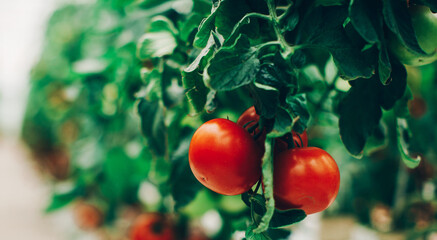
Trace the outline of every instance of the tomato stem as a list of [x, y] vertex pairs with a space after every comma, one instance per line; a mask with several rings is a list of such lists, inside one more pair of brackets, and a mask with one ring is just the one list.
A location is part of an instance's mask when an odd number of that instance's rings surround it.
[[283, 51], [283, 55], [285, 59], [287, 59], [289, 55], [293, 54], [295, 50], [294, 48], [289, 45], [282, 34], [279, 24], [280, 19], [278, 17], [276, 11], [276, 5], [274, 0], [267, 0], [267, 3], [272, 24], [281, 47]]

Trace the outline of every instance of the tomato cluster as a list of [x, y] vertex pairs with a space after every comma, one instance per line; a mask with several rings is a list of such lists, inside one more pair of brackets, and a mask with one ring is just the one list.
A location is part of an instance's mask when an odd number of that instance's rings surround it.
[[[242, 114], [236, 123], [225, 119], [213, 119], [203, 124], [194, 134], [189, 148], [189, 163], [195, 177], [204, 185], [215, 192], [226, 195], [236, 195], [248, 191], [261, 177], [261, 160], [264, 149], [265, 131], [258, 127], [259, 116], [253, 106]], [[292, 131], [292, 133], [276, 139], [274, 153], [274, 196], [277, 208], [281, 210], [296, 208], [303, 209], [307, 215], [325, 210], [335, 199], [339, 190], [340, 176], [338, 167], [334, 159], [324, 150], [314, 147], [308, 147], [308, 139], [306, 131], [300, 134]]]

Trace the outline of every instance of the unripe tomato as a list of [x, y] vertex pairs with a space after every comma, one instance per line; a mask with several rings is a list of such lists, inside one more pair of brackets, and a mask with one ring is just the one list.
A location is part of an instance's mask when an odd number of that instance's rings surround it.
[[103, 220], [103, 215], [102, 213], [98, 208], [91, 204], [87, 203], [80, 203], [73, 209], [74, 218], [76, 225], [82, 229], [87, 230], [92, 230], [97, 228], [102, 224]]
[[390, 49], [403, 64], [418, 66], [428, 64], [434, 62], [437, 58], [437, 16], [431, 12], [429, 8], [424, 6], [412, 5], [409, 9], [414, 30], [419, 44], [422, 49], [429, 55], [427, 56], [423, 56], [416, 53], [412, 52], [406, 48], [396, 36], [391, 36], [391, 40], [389, 45]]
[[142, 214], [137, 217], [131, 228], [130, 233], [130, 240], [174, 240], [175, 238], [174, 234], [174, 230], [171, 223], [163, 215], [156, 213], [149, 213], [147, 214]]
[[191, 141], [189, 149], [189, 163], [194, 176], [205, 186], [215, 192], [226, 195], [237, 195], [247, 191], [260, 179], [261, 173], [261, 153], [260, 149], [247, 131], [232, 121], [224, 119], [213, 119], [200, 126], [194, 134]]
[[[258, 123], [260, 116], [257, 114], [254, 105], [241, 114], [241, 115], [237, 121], [237, 124], [248, 129]], [[294, 131], [292, 131], [293, 141], [296, 147], [308, 147], [308, 139], [307, 135], [306, 130], [301, 134], [297, 133]], [[277, 139], [275, 145], [275, 151], [281, 152], [288, 149], [288, 143], [280, 139]], [[256, 142], [264, 148], [265, 133], [263, 133]], [[253, 135], [258, 134], [260, 130], [257, 128], [252, 134]], [[283, 140], [287, 140], [287, 136], [285, 136]]]
[[338, 167], [334, 159], [325, 151], [319, 148], [313, 147], [297, 148], [287, 150], [279, 154], [274, 161], [274, 196], [277, 209], [284, 210], [294, 208], [298, 208], [304, 210], [306, 214], [313, 214], [324, 210], [329, 207], [335, 199], [339, 189], [340, 179], [340, 175]]

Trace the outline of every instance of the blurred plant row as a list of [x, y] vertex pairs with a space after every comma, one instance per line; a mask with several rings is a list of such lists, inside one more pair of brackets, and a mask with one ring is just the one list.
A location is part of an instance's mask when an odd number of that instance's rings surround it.
[[[204, 188], [194, 177], [188, 165], [188, 149], [192, 134], [206, 120], [221, 117], [236, 121], [241, 113], [253, 104], [251, 96], [242, 88], [216, 93], [214, 100], [205, 102], [207, 109], [217, 109], [212, 113], [195, 114], [198, 110], [186, 97], [187, 82], [182, 82], [182, 73], [202, 52], [192, 45], [199, 26], [211, 13], [212, 2], [208, 0], [131, 1], [115, 0], [98, 0], [92, 3], [76, 3], [63, 6], [54, 13], [48, 24], [42, 56], [31, 72], [31, 87], [21, 136], [31, 150], [40, 172], [52, 187], [53, 196], [45, 211], [52, 212], [73, 204], [78, 227], [95, 231], [105, 239], [140, 239], [149, 233], [140, 232], [136, 226], [148, 226], [155, 239], [229, 239], [238, 237], [238, 231], [245, 231], [250, 221], [250, 210], [238, 196], [222, 196]], [[337, 81], [339, 71], [329, 53], [321, 51], [307, 51], [312, 60], [302, 68], [302, 76], [311, 88], [305, 95], [311, 117], [308, 129], [310, 143], [325, 149], [338, 159], [342, 183], [337, 201], [324, 214], [331, 216], [353, 214], [361, 223], [383, 232], [398, 230], [406, 231], [410, 239], [427, 239], [437, 232], [436, 216], [437, 212], [435, 169], [437, 165], [437, 86], [437, 64], [407, 68], [409, 88], [394, 110], [384, 111], [381, 123], [366, 145], [363, 159], [355, 159], [347, 153], [339, 136], [337, 110], [335, 106], [351, 87], [344, 81]], [[399, 133], [409, 140], [411, 154], [420, 153], [423, 159], [417, 168], [409, 169], [403, 164], [399, 150]], [[283, 239], [289, 235], [289, 229], [269, 229], [270, 238]], [[409, 111], [401, 121], [397, 117], [403, 109], [402, 105], [407, 104]], [[207, 89], [196, 89], [202, 94], [207, 94]], [[401, 131], [396, 126], [407, 126]]]

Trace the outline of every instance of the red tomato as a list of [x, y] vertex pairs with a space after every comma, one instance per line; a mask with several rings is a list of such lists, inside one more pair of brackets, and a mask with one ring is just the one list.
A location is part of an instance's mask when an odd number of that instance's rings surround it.
[[74, 212], [74, 218], [75, 222], [81, 229], [88, 230], [92, 230], [97, 228], [102, 224], [103, 216], [101, 211], [93, 205], [86, 203], [79, 203], [74, 209], [73, 214]]
[[[259, 116], [256, 112], [255, 107], [253, 106], [249, 108], [244, 112], [243, 112], [237, 121], [237, 124], [243, 127], [247, 124], [246, 129], [248, 129], [258, 123], [260, 117]], [[299, 134], [294, 131], [292, 131], [293, 139], [293, 141], [296, 147], [307, 147], [308, 145], [308, 139], [306, 130], [301, 134]], [[288, 148], [288, 143], [278, 138], [275, 144], [275, 149], [277, 152], [281, 152], [287, 150]], [[258, 139], [257, 142], [260, 145], [264, 146], [265, 134], [264, 132]], [[258, 134], [260, 130], [257, 128], [252, 135]]]
[[307, 214], [311, 214], [325, 210], [335, 199], [339, 189], [340, 179], [340, 175], [338, 167], [334, 159], [325, 151], [319, 148], [312, 147], [306, 148], [296, 148], [287, 150], [279, 154], [274, 161], [274, 195], [276, 207], [281, 210], [296, 208], [304, 210]]
[[[237, 124], [247, 129], [255, 125], [259, 121], [260, 117], [256, 112], [255, 107], [253, 106], [249, 108], [242, 113], [237, 121]], [[257, 128], [254, 133], [255, 134], [259, 132], [259, 128]], [[246, 123], [248, 125], [245, 127]]]
[[174, 230], [172, 226], [168, 220], [162, 215], [155, 213], [150, 213], [146, 214], [142, 214], [137, 217], [131, 228], [130, 233], [130, 240], [174, 240], [175, 238], [174, 234]]
[[189, 163], [194, 176], [204, 185], [208, 188], [218, 193], [226, 195], [237, 195], [247, 191], [260, 179], [261, 173], [261, 153], [260, 149], [247, 131], [232, 121], [224, 119], [214, 119], [205, 123], [197, 129], [191, 140], [189, 151]]

